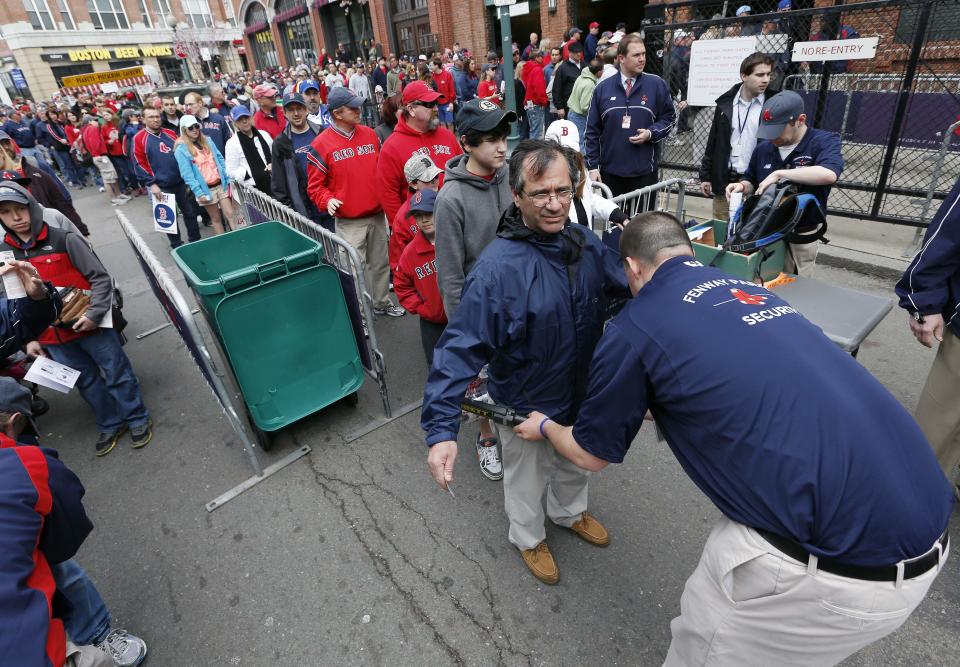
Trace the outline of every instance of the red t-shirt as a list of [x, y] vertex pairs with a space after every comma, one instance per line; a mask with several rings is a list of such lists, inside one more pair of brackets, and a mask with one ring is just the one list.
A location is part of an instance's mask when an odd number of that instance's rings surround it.
[[100, 129], [101, 136], [106, 146], [107, 154], [111, 156], [123, 156], [122, 141], [118, 130], [111, 121], [102, 125]]
[[477, 97], [491, 101], [501, 106], [501, 102], [498, 95], [498, 90], [496, 82], [493, 82], [484, 80], [478, 84], [477, 93]]

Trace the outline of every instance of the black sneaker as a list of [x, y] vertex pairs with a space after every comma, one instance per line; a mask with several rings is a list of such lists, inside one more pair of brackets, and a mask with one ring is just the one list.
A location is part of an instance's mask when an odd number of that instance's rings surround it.
[[113, 432], [101, 432], [95, 445], [96, 456], [101, 457], [107, 455], [114, 449], [119, 438], [126, 430], [126, 426], [121, 429]]
[[152, 421], [148, 419], [149, 420], [142, 425], [131, 429], [132, 447], [136, 449], [146, 446], [152, 439]]

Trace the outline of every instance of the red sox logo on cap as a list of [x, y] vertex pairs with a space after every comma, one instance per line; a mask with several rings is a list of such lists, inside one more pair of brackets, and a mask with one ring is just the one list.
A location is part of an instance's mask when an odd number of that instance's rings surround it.
[[763, 111], [763, 120], [767, 122], [772, 122], [773, 118], [771, 111], [768, 109]]
[[412, 199], [412, 203], [417, 204], [421, 202], [423, 197], [421, 192], [419, 191], [417, 192], [416, 192]]

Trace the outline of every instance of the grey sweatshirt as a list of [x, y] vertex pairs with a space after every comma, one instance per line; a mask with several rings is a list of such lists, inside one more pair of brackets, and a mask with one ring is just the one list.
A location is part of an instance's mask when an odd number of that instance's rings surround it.
[[469, 155], [463, 154], [450, 159], [446, 164], [443, 185], [435, 201], [434, 216], [436, 228], [436, 261], [439, 287], [448, 321], [452, 318], [460, 300], [465, 277], [485, 247], [494, 240], [501, 216], [513, 201], [509, 186], [508, 165], [501, 167], [490, 182], [465, 170]]

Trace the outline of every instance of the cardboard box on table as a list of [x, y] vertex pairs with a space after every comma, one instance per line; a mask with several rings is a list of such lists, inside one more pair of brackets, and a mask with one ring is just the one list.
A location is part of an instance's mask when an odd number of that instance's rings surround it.
[[[746, 254], [727, 251], [714, 266], [719, 269], [739, 278], [756, 282], [773, 280], [783, 271], [787, 245], [781, 240], [761, 250]], [[715, 245], [721, 244], [726, 240], [727, 222], [718, 220], [711, 220], [687, 231], [692, 235], [700, 231], [704, 233], [696, 240], [692, 240], [696, 258], [705, 265], [709, 265], [722, 250]]]

